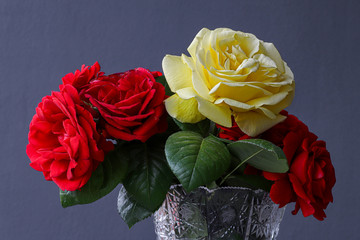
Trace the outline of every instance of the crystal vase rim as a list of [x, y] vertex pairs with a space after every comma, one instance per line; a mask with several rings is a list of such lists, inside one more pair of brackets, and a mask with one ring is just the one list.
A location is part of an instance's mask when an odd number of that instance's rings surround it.
[[[203, 189], [204, 190], [209, 193], [212, 193], [218, 190], [242, 190], [251, 191], [257, 194], [264, 193], [265, 193], [269, 194], [270, 193], [262, 189], [254, 189], [256, 190], [249, 188], [245, 187], [227, 186], [223, 187], [219, 187], [212, 189], [210, 189], [205, 186], [199, 186], [197, 189]], [[182, 184], [175, 184], [171, 185], [169, 190], [175, 189], [175, 188], [179, 187], [183, 188]], [[185, 190], [184, 188], [184, 190], [188, 193], [190, 193]], [[197, 190], [195, 189], [191, 191], [190, 192], [191, 192], [195, 190]]]

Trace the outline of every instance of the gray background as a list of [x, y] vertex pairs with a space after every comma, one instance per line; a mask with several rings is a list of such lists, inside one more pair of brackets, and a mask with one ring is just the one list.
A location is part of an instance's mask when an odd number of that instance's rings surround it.
[[360, 4], [358, 0], [255, 0], [213, 1], [207, 0], [97, 1], [34, 0], [30, 1], [0, 0], [0, 114], [1, 152], [0, 173], [0, 239], [94, 239], [153, 240], [155, 236], [151, 219], [141, 222], [130, 230], [116, 213], [116, 201], [118, 188], [112, 193], [93, 204], [62, 209], [59, 202], [57, 186], [53, 183], [45, 181], [41, 173], [31, 169], [25, 151], [29, 123], [41, 98], [58, 89], [62, 76], [79, 68], [84, 64], [91, 65], [97, 60], [107, 74], [141, 66], [155, 70], [161, 70], [161, 61], [164, 55], [186, 53], [186, 49], [198, 31], [203, 27], [213, 28], [226, 27], [253, 33], [262, 40], [273, 42], [295, 74], [296, 84], [296, 96], [289, 110], [303, 121], [327, 143], [337, 173], [337, 183], [333, 191], [335, 203], [330, 205], [326, 211], [328, 218], [321, 223], [312, 217], [304, 218], [300, 213], [296, 216], [290, 215], [294, 205], [288, 206], [278, 239], [357, 239], [359, 224], [359, 162], [358, 143], [360, 116], [359, 110], [360, 16]]

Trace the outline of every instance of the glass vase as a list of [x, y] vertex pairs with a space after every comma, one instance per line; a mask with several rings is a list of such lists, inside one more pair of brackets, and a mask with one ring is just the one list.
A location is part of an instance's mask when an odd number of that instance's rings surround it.
[[268, 193], [262, 190], [253, 190], [245, 188], [226, 187], [211, 190], [201, 187], [187, 194], [179, 184], [171, 187], [163, 204], [154, 215], [155, 230], [158, 240], [192, 239], [211, 240], [225, 239], [230, 240], [275, 240], [279, 230], [279, 226], [285, 210], [272, 202]]

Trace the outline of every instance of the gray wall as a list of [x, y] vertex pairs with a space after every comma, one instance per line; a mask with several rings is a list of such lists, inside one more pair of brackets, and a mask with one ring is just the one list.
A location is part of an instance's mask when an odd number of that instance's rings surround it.
[[226, 27], [253, 33], [263, 40], [273, 42], [294, 72], [297, 86], [294, 102], [288, 110], [299, 117], [327, 143], [336, 170], [337, 180], [334, 190], [335, 203], [330, 205], [326, 211], [328, 218], [322, 223], [311, 217], [305, 218], [300, 213], [296, 216], [290, 215], [294, 205], [288, 206], [278, 239], [357, 239], [359, 223], [359, 167], [358, 138], [360, 132], [359, 90], [360, 36], [359, 32], [360, 16], [360, 5], [358, 0], [235, 0], [231, 1], [185, 0], [121, 1], [117, 0], [99, 1], [34, 0], [30, 1], [0, 0], [0, 131], [1, 135], [0, 154], [0, 239], [89, 239], [123, 239], [155, 239], [151, 218], [128, 230], [116, 211], [117, 188], [113, 193], [93, 204], [62, 209], [59, 202], [57, 185], [44, 180], [42, 174], [31, 169], [25, 151], [29, 123], [41, 98], [59, 87], [62, 76], [85, 64], [89, 65], [98, 60], [106, 73], [123, 71], [139, 66], [161, 71], [161, 60], [166, 53], [177, 54], [184, 52], [196, 33], [204, 26], [209, 28]]

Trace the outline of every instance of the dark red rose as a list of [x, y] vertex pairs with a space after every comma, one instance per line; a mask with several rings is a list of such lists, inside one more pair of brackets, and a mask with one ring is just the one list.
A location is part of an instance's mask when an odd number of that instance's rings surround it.
[[104, 75], [104, 73], [100, 71], [100, 66], [98, 62], [95, 62], [91, 67], [83, 65], [82, 64], [81, 70], [76, 70], [75, 73], [69, 73], [62, 78], [63, 85], [59, 85], [61, 90], [63, 86], [68, 84], [72, 85], [79, 91], [88, 85], [91, 80], [103, 75]]
[[[292, 214], [296, 214], [301, 207], [304, 216], [314, 215], [315, 218], [322, 220], [326, 217], [324, 210], [333, 199], [331, 191], [335, 183], [335, 172], [330, 159], [330, 155], [326, 148], [325, 142], [317, 140], [317, 136], [309, 131], [307, 126], [299, 120], [294, 115], [288, 115], [286, 111], [280, 112], [288, 118], [260, 135], [256, 137], [267, 140], [282, 148], [287, 158], [290, 169], [287, 173], [279, 173], [261, 172], [266, 179], [274, 181], [270, 191], [270, 198], [281, 207], [286, 205], [291, 202], [296, 202], [296, 207]], [[248, 136], [242, 133], [235, 124], [235, 128], [228, 129], [221, 127], [221, 133], [226, 134], [218, 136], [233, 140], [239, 140], [248, 138]], [[255, 174], [247, 169], [246, 173]]]
[[261, 135], [261, 138], [268, 140], [281, 147], [287, 157], [290, 169], [287, 173], [282, 174], [263, 172], [264, 177], [274, 182], [270, 192], [270, 196], [274, 202], [283, 206], [290, 202], [296, 202], [296, 207], [292, 214], [296, 214], [301, 207], [304, 217], [312, 215], [319, 220], [323, 220], [326, 216], [324, 211], [329, 203], [333, 201], [332, 193], [331, 191], [336, 181], [334, 169], [330, 159], [330, 155], [326, 148], [325, 141], [317, 141], [317, 136], [309, 131], [306, 125], [292, 115], [288, 115], [287, 119], [283, 122], [278, 124]]
[[93, 106], [97, 108], [104, 121], [104, 127], [107, 137], [129, 141], [134, 140], [139, 140], [144, 142], [154, 134], [163, 132], [167, 129], [166, 112], [163, 102], [165, 98], [165, 88], [159, 83], [155, 82], [155, 77], [160, 76], [160, 72], [151, 72], [143, 68], [138, 68], [122, 73], [113, 74], [108, 76], [103, 75], [91, 81], [88, 87], [81, 92], [89, 101]]
[[61, 92], [52, 92], [52, 95], [44, 97], [36, 109], [36, 113], [33, 118], [30, 124], [30, 128], [28, 137], [29, 143], [26, 150], [31, 161], [30, 166], [39, 171], [42, 171], [46, 180], [52, 180], [63, 190], [73, 191], [81, 188], [89, 179], [92, 173], [104, 159], [104, 152], [99, 146], [104, 143], [104, 148], [108, 149], [110, 143], [105, 142], [105, 139], [101, 137], [96, 130], [96, 125], [91, 114], [83, 107], [76, 89], [70, 85], [63, 85]]
[[323, 220], [326, 216], [324, 209], [328, 207], [329, 202], [333, 202], [332, 189], [336, 181], [334, 168], [331, 162], [330, 155], [326, 148], [326, 145], [324, 141], [312, 141], [309, 137], [303, 141], [301, 148], [298, 151], [291, 164], [289, 174], [289, 178], [297, 197], [295, 209], [292, 214], [296, 214], [300, 208], [304, 216], [312, 215], [319, 220]]
[[316, 140], [316, 136], [310, 133], [309, 137], [305, 138], [294, 156], [291, 163], [289, 172], [285, 174], [264, 173], [264, 175], [267, 179], [275, 181], [270, 192], [270, 196], [275, 203], [278, 203], [282, 206], [290, 202], [296, 202], [295, 210], [291, 213], [296, 214], [301, 207], [301, 209], [304, 216], [312, 215], [319, 220], [323, 220], [326, 216], [324, 211], [329, 203], [333, 201], [333, 197], [331, 191], [336, 181], [334, 168], [331, 162], [330, 155], [326, 148], [325, 142]]

